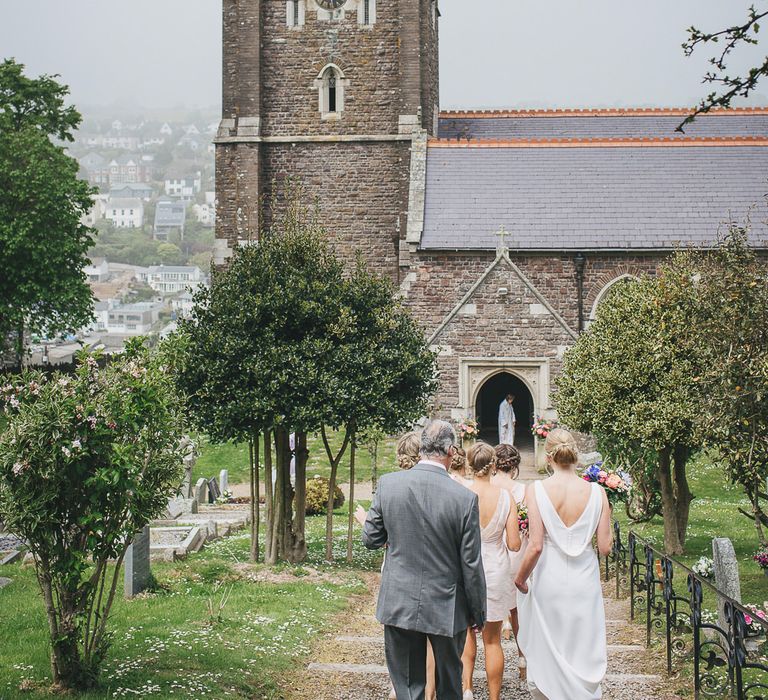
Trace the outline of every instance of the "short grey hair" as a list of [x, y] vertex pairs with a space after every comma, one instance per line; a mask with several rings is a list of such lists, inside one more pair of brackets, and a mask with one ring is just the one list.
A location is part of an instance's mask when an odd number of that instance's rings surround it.
[[421, 455], [426, 456], [447, 457], [456, 440], [456, 434], [450, 423], [442, 420], [431, 420], [426, 423], [421, 434], [420, 449]]

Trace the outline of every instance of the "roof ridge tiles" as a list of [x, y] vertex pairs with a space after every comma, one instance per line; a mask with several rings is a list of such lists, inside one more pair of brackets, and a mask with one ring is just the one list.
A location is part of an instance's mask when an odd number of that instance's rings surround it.
[[667, 147], [704, 146], [728, 146], [751, 145], [768, 146], [768, 136], [739, 135], [735, 136], [680, 136], [605, 137], [566, 137], [544, 138], [514, 138], [510, 139], [488, 138], [429, 138], [429, 147], [446, 148], [534, 147], [610, 147], [655, 145]]
[[[440, 112], [440, 118], [471, 118], [528, 117], [576, 116], [641, 116], [645, 115], [654, 116], [689, 116], [696, 108], [674, 107], [638, 107], [636, 108], [567, 108], [521, 109], [445, 110]], [[768, 107], [733, 107], [731, 108], [715, 108], [699, 117], [714, 116], [764, 115], [768, 114]]]

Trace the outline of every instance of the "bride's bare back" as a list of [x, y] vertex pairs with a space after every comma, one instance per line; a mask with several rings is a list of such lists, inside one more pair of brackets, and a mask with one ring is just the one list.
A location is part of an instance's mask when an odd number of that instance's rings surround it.
[[592, 490], [589, 483], [572, 473], [556, 473], [555, 475], [545, 480], [543, 485], [552, 504], [561, 520], [566, 527], [570, 527], [578, 521], [588, 504]]

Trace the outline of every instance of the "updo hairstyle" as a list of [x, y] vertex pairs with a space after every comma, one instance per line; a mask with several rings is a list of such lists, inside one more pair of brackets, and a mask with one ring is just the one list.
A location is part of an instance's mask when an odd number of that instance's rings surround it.
[[463, 476], [466, 473], [467, 463], [466, 451], [461, 447], [457, 446], [454, 451], [450, 468], [450, 472], [456, 473]]
[[419, 462], [420, 436], [418, 432], [412, 431], [401, 436], [397, 442], [396, 451], [399, 467], [404, 470], [410, 469]]
[[564, 468], [568, 468], [577, 464], [579, 457], [579, 452], [574, 438], [569, 432], [563, 429], [555, 429], [549, 433], [545, 443], [545, 450], [548, 457], [558, 466]]
[[480, 477], [485, 477], [492, 471], [495, 466], [495, 453], [493, 447], [481, 441], [474, 444], [468, 451], [467, 458], [470, 469], [475, 476]]
[[500, 444], [494, 448], [496, 460], [496, 470], [503, 472], [508, 473], [512, 479], [518, 478], [521, 460], [521, 456], [519, 450], [511, 444]]

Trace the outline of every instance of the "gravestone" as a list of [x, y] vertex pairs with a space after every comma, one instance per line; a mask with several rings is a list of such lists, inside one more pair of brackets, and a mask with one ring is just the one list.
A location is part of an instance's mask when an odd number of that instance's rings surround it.
[[[714, 538], [712, 544], [714, 565], [715, 585], [720, 592], [741, 603], [739, 568], [733, 545], [729, 538]], [[728, 629], [724, 614], [724, 598], [718, 598], [718, 624], [724, 631]]]
[[182, 458], [184, 466], [184, 476], [180, 491], [183, 498], [189, 498], [193, 497], [192, 482], [192, 474], [198, 455], [196, 446], [189, 436], [184, 436], [181, 441], [180, 445], [183, 456]]
[[216, 478], [214, 477], [208, 481], [208, 499], [210, 503], [216, 503], [216, 500], [221, 496], [221, 492]]
[[151, 582], [150, 559], [150, 529], [147, 524], [134, 538], [128, 548], [125, 556], [124, 593], [126, 598], [131, 598], [147, 589]]
[[12, 582], [12, 579], [4, 577], [0, 577], [0, 589], [4, 588]]
[[224, 469], [220, 471], [219, 478], [219, 484], [222, 494], [229, 491], [228, 478], [228, 470]]
[[204, 503], [208, 503], [208, 481], [204, 478], [200, 478], [196, 483], [194, 490], [194, 498], [199, 505]]

